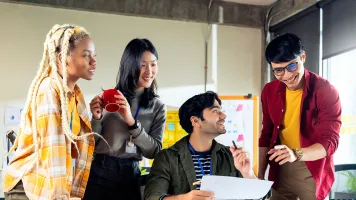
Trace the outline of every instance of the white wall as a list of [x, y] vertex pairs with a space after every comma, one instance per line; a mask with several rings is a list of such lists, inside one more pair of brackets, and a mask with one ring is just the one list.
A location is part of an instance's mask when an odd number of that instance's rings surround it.
[[[6, 105], [17, 105], [22, 106], [25, 100], [28, 88], [37, 70], [42, 55], [44, 38], [46, 34], [54, 24], [73, 23], [83, 26], [92, 34], [97, 50], [97, 69], [95, 79], [89, 82], [84, 80], [79, 83], [88, 100], [93, 96], [101, 91], [101, 87], [106, 88], [114, 87], [121, 55], [126, 44], [135, 37], [144, 37], [150, 39], [157, 48], [159, 56], [159, 73], [157, 78], [159, 86], [159, 93], [162, 99], [168, 106], [177, 107], [190, 96], [204, 91], [204, 36], [206, 28], [205, 24], [198, 23], [145, 18], [60, 9], [5, 3], [0, 3], [0, 53], [1, 57], [0, 68], [0, 133], [5, 133], [3, 112]], [[210, 41], [209, 58], [208, 89], [216, 90], [220, 95], [228, 94], [241, 95], [249, 93], [259, 95], [261, 80], [261, 43], [262, 33], [260, 29], [223, 26], [218, 25], [212, 35], [216, 49], [212, 50], [212, 45]], [[212, 78], [212, 58], [215, 54], [215, 66], [216, 80]], [[0, 147], [0, 155], [5, 153]], [[0, 137], [0, 145], [2, 143], [3, 137]]]
[[254, 95], [259, 95], [261, 90], [261, 56], [262, 48], [261, 44], [262, 38], [261, 31], [257, 29], [243, 28], [227, 26], [218, 26], [218, 80], [217, 89], [220, 94], [243, 95], [250, 93]]

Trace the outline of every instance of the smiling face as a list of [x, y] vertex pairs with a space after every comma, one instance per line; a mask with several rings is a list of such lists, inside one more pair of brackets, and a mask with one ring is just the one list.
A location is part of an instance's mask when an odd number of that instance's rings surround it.
[[202, 133], [209, 135], [217, 136], [226, 133], [225, 125], [224, 125], [226, 117], [226, 116], [221, 110], [221, 105], [217, 102], [219, 101], [215, 100], [213, 106], [209, 108], [204, 109], [203, 114], [203, 120], [201, 120], [200, 127]]
[[286, 85], [288, 89], [293, 90], [297, 90], [303, 87], [304, 68], [305, 56], [306, 58], [304, 51], [301, 55], [294, 59], [288, 62], [279, 63], [275, 63], [271, 62], [272, 69], [276, 78], [277, 79], [282, 82]]
[[156, 56], [152, 53], [149, 51], [145, 51], [142, 56], [140, 66], [140, 73], [137, 86], [137, 89], [140, 90], [142, 89], [151, 87], [152, 83], [154, 80], [158, 71], [157, 60]]

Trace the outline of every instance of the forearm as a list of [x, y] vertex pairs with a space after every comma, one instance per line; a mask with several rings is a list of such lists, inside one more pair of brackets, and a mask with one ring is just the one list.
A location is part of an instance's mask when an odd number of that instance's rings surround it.
[[[162, 141], [163, 137], [166, 118], [166, 108], [164, 104], [161, 104], [152, 114], [152, 116], [154, 116], [150, 129], [146, 131], [141, 125], [140, 122], [138, 129], [132, 130], [129, 132], [132, 134], [133, 138], [133, 142], [141, 149], [142, 153], [146, 158], [153, 159], [160, 150], [161, 152], [162, 146]], [[157, 114], [156, 112], [157, 109]]]
[[250, 172], [246, 173], [245, 174], [241, 173], [243, 177], [243, 178], [252, 179], [257, 179], [257, 177], [254, 173], [252, 169], [251, 168]]
[[146, 158], [153, 159], [156, 155], [162, 148], [162, 140], [164, 129], [164, 123], [157, 125], [151, 129], [149, 133], [145, 132], [147, 131], [142, 127], [141, 123], [138, 123], [138, 127], [135, 129], [130, 131], [133, 137], [133, 141], [140, 149], [142, 153]]
[[259, 178], [264, 178], [264, 175], [268, 164], [267, 159], [267, 155], [266, 157], [268, 150], [268, 148], [266, 147], [259, 147], [259, 167], [258, 174]]
[[91, 124], [93, 132], [100, 134], [101, 134], [102, 128], [102, 118], [98, 120], [97, 120], [93, 118], [91, 122]]
[[153, 159], [156, 155], [161, 149], [162, 148], [162, 144], [159, 139], [163, 137], [161, 136], [157, 136], [152, 133], [154, 135], [149, 135], [141, 126], [137, 129], [139, 130], [135, 130], [131, 131], [131, 133], [134, 131], [138, 132], [138, 136], [137, 134], [136, 138], [133, 134], [133, 142], [139, 147], [140, 147], [142, 153], [146, 158]]
[[326, 157], [327, 155], [325, 148], [321, 145], [321, 144], [317, 143], [305, 148], [301, 148], [301, 149], [303, 153], [303, 158], [302, 156], [301, 161], [313, 161], [321, 159]]
[[183, 200], [182, 196], [184, 195], [170, 195], [169, 196], [165, 196], [165, 197], [161, 199], [163, 200]]

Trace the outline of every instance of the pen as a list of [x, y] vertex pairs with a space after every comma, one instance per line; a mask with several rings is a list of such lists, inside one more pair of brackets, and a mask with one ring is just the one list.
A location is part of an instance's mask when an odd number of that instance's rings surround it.
[[238, 149], [235, 142], [232, 140], [233, 146], [234, 144], [235, 149]]
[[199, 180], [201, 181], [197, 181], [193, 183], [193, 186], [201, 183], [203, 181]]

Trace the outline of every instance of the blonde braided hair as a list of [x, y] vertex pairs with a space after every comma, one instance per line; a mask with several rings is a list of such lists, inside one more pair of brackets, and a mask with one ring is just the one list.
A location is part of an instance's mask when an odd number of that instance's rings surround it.
[[[94, 134], [97, 135], [106, 142], [106, 144], [110, 147], [106, 140], [100, 135], [96, 133], [86, 133], [80, 136], [77, 136], [70, 131], [68, 116], [68, 97], [67, 93], [70, 91], [67, 85], [67, 65], [66, 60], [72, 49], [74, 48], [75, 44], [72, 44], [90, 35], [84, 28], [72, 25], [54, 25], [47, 35], [44, 44], [44, 51], [38, 72], [32, 82], [28, 92], [26, 103], [22, 112], [20, 127], [20, 131], [25, 128], [26, 117], [31, 108], [32, 130], [35, 151], [37, 154], [40, 148], [38, 143], [36, 123], [36, 98], [41, 81], [50, 74], [51, 70], [54, 70], [56, 83], [60, 91], [61, 115], [62, 129], [67, 139], [71, 141], [75, 146], [79, 156], [80, 153], [75, 140], [81, 140], [86, 137]], [[62, 82], [60, 78], [58, 67], [57, 54], [61, 50], [62, 70]], [[8, 154], [8, 155], [14, 151], [18, 145], [18, 140], [22, 131], [19, 132], [13, 145]], [[38, 160], [37, 161], [37, 169], [38, 167]]]

